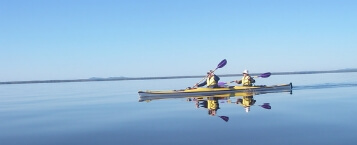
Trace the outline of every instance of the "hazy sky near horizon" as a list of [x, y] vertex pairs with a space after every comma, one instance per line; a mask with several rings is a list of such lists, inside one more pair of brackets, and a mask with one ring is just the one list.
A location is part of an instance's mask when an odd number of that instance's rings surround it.
[[328, 70], [350, 68], [357, 68], [356, 58], [357, 50], [357, 1], [353, 0], [198, 0], [27, 0], [0, 0], [0, 81], [36, 80], [57, 79], [73, 79], [95, 77], [117, 77], [121, 76], [132, 77], [174, 76], [189, 75], [203, 75], [207, 70], [214, 69], [221, 60], [227, 59], [228, 63], [225, 67], [217, 70], [216, 74], [224, 74], [241, 73], [245, 68], [253, 72], [303, 71], [310, 70]]

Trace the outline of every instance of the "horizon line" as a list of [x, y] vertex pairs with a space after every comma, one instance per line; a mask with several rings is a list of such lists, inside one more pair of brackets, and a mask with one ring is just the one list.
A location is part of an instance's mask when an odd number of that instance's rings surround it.
[[[205, 75], [196, 75], [192, 76], [173, 76], [153, 77], [113, 77], [103, 78], [93, 77], [86, 79], [73, 79], [53, 80], [41, 80], [21, 81], [10, 81], [0, 82], [0, 85], [13, 84], [22, 84], [43, 83], [56, 83], [77, 82], [84, 82], [105, 81], [115, 81], [136, 80], [143, 80], [164, 79], [170, 79], [191, 78], [198, 78], [205, 77]], [[357, 72], [357, 68], [352, 68], [350, 69], [340, 69], [336, 70], [320, 71], [304, 71], [284, 72], [271, 72], [271, 75], [287, 75], [306, 74], [310, 74], [331, 73], [342, 73]], [[225, 74], [221, 75], [218, 76], [223, 77], [242, 76], [242, 74]], [[252, 76], [263, 74], [261, 73], [251, 73]]]

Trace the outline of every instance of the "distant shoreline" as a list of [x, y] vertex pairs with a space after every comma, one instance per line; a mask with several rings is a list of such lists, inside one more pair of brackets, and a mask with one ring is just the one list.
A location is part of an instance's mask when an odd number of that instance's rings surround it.
[[[105, 81], [115, 81], [136, 80], [144, 80], [165, 79], [175, 79], [196, 78], [201, 78], [206, 76], [201, 75], [197, 75], [195, 76], [176, 76], [156, 77], [120, 77], [100, 78], [79, 79], [63, 80], [43, 80], [23, 81], [14, 81], [0, 82], [0, 85], [17, 84], [24, 84], [43, 83], [58, 83], [79, 82], [84, 82]], [[320, 71], [306, 71], [286, 72], [271, 72], [271, 75], [286, 75], [307, 74], [312, 74], [333, 73], [348, 73], [357, 72], [357, 68], [355, 69], [342, 69], [338, 70]], [[225, 74], [221, 75], [218, 76], [223, 77], [242, 76], [242, 74]], [[255, 76], [263, 73], [252, 73], [251, 76]]]

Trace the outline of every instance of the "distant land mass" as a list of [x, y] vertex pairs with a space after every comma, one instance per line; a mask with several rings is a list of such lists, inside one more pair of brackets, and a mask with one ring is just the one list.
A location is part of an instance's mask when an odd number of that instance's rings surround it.
[[128, 77], [124, 77], [120, 76], [122, 77], [110, 77], [106, 78], [96, 77], [92, 77], [88, 79], [90, 80], [99, 80], [112, 79], [124, 79]]
[[[97, 77], [93, 77], [86, 79], [81, 79], [61, 80], [42, 80], [22, 81], [14, 81], [0, 82], [0, 85], [9, 84], [21, 84], [42, 83], [55, 83], [76, 82], [82, 82], [103, 81], [113, 81], [134, 80], [142, 80], [163, 79], [174, 79], [195, 78], [199, 78], [206, 77], [203, 75], [197, 75], [193, 76], [174, 76], [154, 77], [122, 77], [124, 76], [118, 77], [111, 77], [105, 78]], [[307, 74], [312, 74], [333, 73], [348, 73], [357, 72], [357, 68], [348, 68], [344, 69], [333, 70], [323, 71], [305, 71], [285, 72], [271, 72], [271, 75], [286, 75]], [[242, 76], [242, 74], [225, 74], [221, 75], [218, 76], [223, 77]], [[250, 75], [254, 76], [262, 74], [263, 73], [253, 73]]]

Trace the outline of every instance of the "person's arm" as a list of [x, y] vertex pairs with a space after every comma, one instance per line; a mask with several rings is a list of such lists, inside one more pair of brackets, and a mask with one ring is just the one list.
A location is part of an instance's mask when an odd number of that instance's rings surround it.
[[214, 75], [214, 79], [218, 84], [218, 81], [221, 79], [216, 75]]
[[251, 78], [249, 78], [251, 83], [255, 83], [255, 81], [253, 77], [249, 76]]
[[255, 83], [255, 79], [252, 78], [251, 81], [251, 83]]
[[197, 87], [201, 87], [206, 85], [207, 84], [207, 80], [205, 80], [205, 81], [199, 84], [197, 84]]
[[231, 83], [236, 82], [234, 83], [241, 84], [242, 82], [242, 80], [237, 80], [229, 82]]
[[241, 84], [242, 82], [242, 80], [237, 80], [236, 82], [237, 84]]

